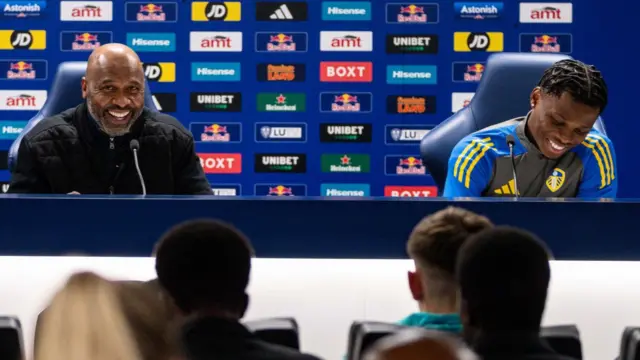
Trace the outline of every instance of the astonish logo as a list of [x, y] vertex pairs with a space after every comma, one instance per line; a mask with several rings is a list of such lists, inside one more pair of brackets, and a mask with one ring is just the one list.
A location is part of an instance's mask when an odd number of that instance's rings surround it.
[[42, 14], [46, 8], [47, 2], [45, 1], [27, 1], [17, 0], [15, 1], [0, 1], [0, 16], [12, 17], [17, 18], [25, 18], [29, 17], [38, 16]]

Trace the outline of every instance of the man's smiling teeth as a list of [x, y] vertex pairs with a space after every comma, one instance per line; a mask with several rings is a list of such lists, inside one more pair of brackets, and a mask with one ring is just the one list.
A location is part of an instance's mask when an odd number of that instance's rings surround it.
[[557, 151], [561, 151], [565, 149], [565, 147], [555, 143], [553, 141], [549, 140], [549, 142], [552, 148]]
[[113, 116], [118, 118], [122, 118], [126, 117], [129, 113], [129, 111], [120, 112], [112, 110], [109, 110], [109, 114]]

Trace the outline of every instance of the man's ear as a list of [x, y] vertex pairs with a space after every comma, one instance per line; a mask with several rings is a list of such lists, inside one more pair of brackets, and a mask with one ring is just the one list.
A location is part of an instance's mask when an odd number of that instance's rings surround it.
[[539, 102], [541, 98], [541, 88], [539, 87], [535, 87], [532, 91], [530, 95], [530, 106], [532, 110]]
[[87, 84], [86, 77], [82, 77], [81, 82], [82, 95], [83, 99], [86, 99], [87, 97]]
[[414, 272], [410, 271], [407, 274], [409, 288], [411, 293], [414, 300], [418, 301], [423, 300], [423, 295], [424, 293], [420, 273], [417, 271]]

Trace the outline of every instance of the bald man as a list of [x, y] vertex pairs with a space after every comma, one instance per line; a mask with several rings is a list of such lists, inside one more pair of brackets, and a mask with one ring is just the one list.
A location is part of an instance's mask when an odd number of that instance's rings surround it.
[[138, 154], [139, 166], [147, 194], [178, 194], [189, 195], [212, 194], [211, 188], [205, 176], [198, 157], [195, 152], [193, 137], [176, 119], [168, 115], [154, 112], [144, 107], [145, 80], [142, 65], [136, 53], [123, 44], [109, 44], [98, 48], [89, 57], [86, 75], [80, 84], [85, 102], [54, 116], [42, 120], [24, 136], [19, 147], [17, 165], [12, 177], [8, 193], [71, 194], [143, 194], [143, 186], [137, 172], [132, 149], [132, 141], [139, 144]]

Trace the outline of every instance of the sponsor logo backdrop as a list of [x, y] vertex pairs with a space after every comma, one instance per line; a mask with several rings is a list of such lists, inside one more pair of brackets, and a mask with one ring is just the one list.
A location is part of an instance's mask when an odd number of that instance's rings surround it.
[[[577, 56], [590, 50], [576, 46], [573, 38], [574, 8], [587, 4], [498, 2], [400, 1], [263, 1], [247, 0], [239, 2], [175, 1], [141, 2], [115, 1], [0, 1], [0, 130], [0, 152], [9, 148], [12, 139], [43, 104], [59, 63], [66, 61], [86, 61], [91, 50], [102, 44], [114, 42], [126, 43], [138, 50], [157, 105], [183, 123], [193, 134], [205, 171], [217, 195], [272, 196], [394, 196], [429, 197], [438, 194], [419, 157], [419, 141], [428, 131], [469, 102], [483, 73], [487, 56], [495, 51], [558, 52]], [[0, 182], [9, 180], [8, 172], [0, 170]]]

